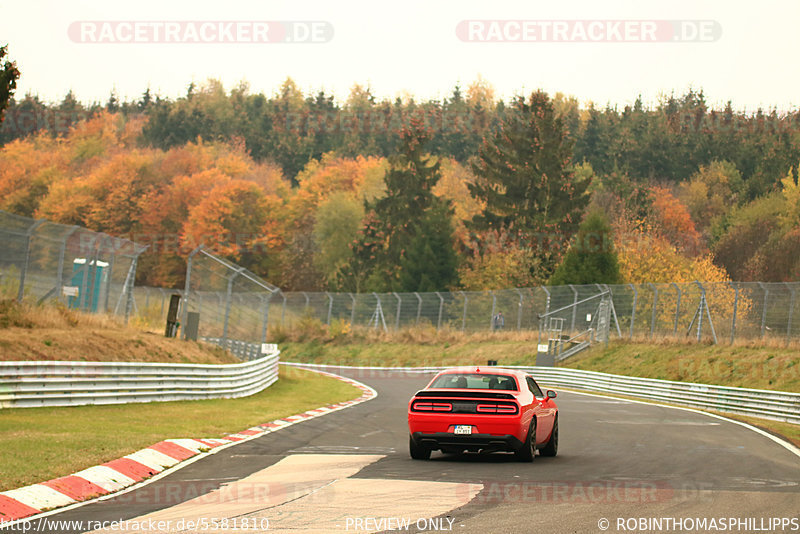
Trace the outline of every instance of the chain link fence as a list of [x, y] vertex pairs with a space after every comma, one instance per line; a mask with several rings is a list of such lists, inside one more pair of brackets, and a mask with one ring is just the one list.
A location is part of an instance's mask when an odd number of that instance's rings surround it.
[[[800, 318], [796, 309], [800, 283], [708, 283], [547, 286], [479, 292], [381, 293], [283, 292], [252, 274], [204, 252], [191, 263], [189, 309], [201, 313], [202, 336], [265, 342], [268, 328], [294, 329], [307, 320], [329, 325], [337, 321], [358, 327], [389, 331], [415, 327], [424, 327], [472, 332], [495, 330], [544, 331], [551, 319], [560, 319], [561, 335], [570, 338], [597, 326], [599, 297], [607, 293], [609, 338], [644, 339], [668, 338], [720, 343], [767, 340], [787, 343], [800, 340]], [[137, 288], [135, 295], [140, 310], [143, 302], [163, 315], [171, 292], [153, 288]]]
[[110, 313], [128, 318], [133, 304], [132, 294], [138, 257], [147, 248], [133, 242], [80, 228], [19, 216], [0, 210], [0, 293], [3, 297], [39, 303], [51, 300], [59, 301], [72, 308], [101, 313]]

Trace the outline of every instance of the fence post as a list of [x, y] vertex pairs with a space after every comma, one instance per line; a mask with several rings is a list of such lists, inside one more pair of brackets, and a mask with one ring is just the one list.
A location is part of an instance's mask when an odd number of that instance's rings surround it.
[[284, 326], [285, 322], [285, 316], [287, 300], [286, 294], [282, 291], [281, 290], [282, 302], [281, 324], [281, 326]]
[[62, 289], [63, 283], [64, 262], [66, 253], [66, 249], [68, 241], [72, 234], [80, 228], [77, 226], [72, 226], [70, 230], [64, 235], [59, 254], [59, 263], [57, 273], [57, 299], [62, 302], [65, 301]]
[[393, 294], [398, 301], [396, 313], [395, 326], [395, 330], [399, 332], [400, 322], [400, 318], [402, 302], [402, 298], [400, 296], [397, 292], [393, 292]]
[[490, 320], [490, 330], [494, 330], [494, 319], [496, 312], [496, 295], [493, 289], [490, 292], [492, 296], [492, 308]]
[[418, 325], [420, 320], [421, 311], [422, 303], [422, 299], [418, 292], [414, 292], [414, 295], [417, 297], [418, 301], [418, 306], [416, 320], [416, 325]]
[[356, 299], [353, 293], [349, 293], [352, 302], [351, 315], [351, 327], [355, 325], [356, 303]]
[[551, 294], [549, 290], [544, 286], [540, 286], [540, 287], [546, 294], [546, 299], [545, 314], [543, 315], [548, 315], [549, 313], [550, 304], [551, 298]]
[[652, 283], [648, 283], [654, 293], [652, 314], [651, 315], [651, 319], [650, 338], [653, 338], [656, 319], [657, 317], [658, 291], [658, 288]]
[[327, 292], [325, 293], [329, 300], [328, 305], [327, 317], [326, 322], [327, 325], [330, 326], [331, 322], [332, 309], [333, 305], [333, 298], [331, 294], [332, 293]]
[[731, 345], [734, 343], [735, 339], [736, 326], [738, 306], [739, 294], [740, 287], [738, 281], [734, 286], [734, 282], [728, 282], [733, 287], [735, 292], [734, 297], [733, 312], [732, 316], [731, 333], [730, 341]]
[[674, 322], [674, 328], [673, 335], [677, 337], [677, 333], [679, 318], [681, 298], [681, 289], [674, 281], [671, 285], [675, 287], [677, 294], [677, 299], [675, 315]]
[[517, 330], [520, 331], [521, 329], [522, 316], [524, 296], [521, 290], [515, 287], [515, 290], [519, 295], [517, 326]]
[[308, 294], [305, 292], [301, 292], [305, 299], [304, 312], [302, 313], [306, 314], [310, 304], [310, 300]]
[[790, 304], [789, 308], [787, 325], [786, 344], [788, 345], [790, 341], [792, 320], [793, 313], [795, 302], [795, 290], [788, 283], [784, 282], [784, 284], [790, 292]]
[[223, 330], [223, 344], [227, 344], [228, 336], [228, 330], [232, 297], [232, 289], [234, 280], [239, 274], [245, 270], [245, 268], [241, 267], [228, 277], [228, 281], [226, 294], [225, 312]]
[[468, 297], [467, 297], [465, 292], [463, 291], [459, 291], [459, 292], [464, 300], [462, 319], [462, 324], [461, 331], [463, 332], [465, 331], [465, 327], [468, 303]]
[[573, 291], [574, 296], [571, 321], [570, 335], [574, 335], [575, 329], [576, 318], [578, 297], [578, 292], [571, 283], [568, 287]]
[[437, 332], [440, 330], [441, 326], [442, 315], [444, 302], [444, 299], [438, 290], [436, 293], [440, 300], [440, 304], [438, 313], [437, 328]]
[[767, 304], [769, 292], [769, 289], [765, 286], [763, 282], [757, 282], [764, 292], [764, 299], [762, 309], [761, 335], [761, 338], [764, 338], [765, 334], [766, 326]]
[[[187, 269], [185, 281], [184, 293], [183, 297], [182, 316], [181, 324], [184, 325], [181, 334], [182, 339], [186, 340], [186, 331], [185, 327], [188, 315], [188, 305], [189, 293], [191, 285], [191, 276], [194, 256], [202, 250], [203, 245], [198, 245], [189, 255], [187, 259]], [[162, 302], [162, 315], [163, 313], [163, 300]]]
[[[96, 290], [99, 290], [98, 286], [97, 274], [100, 252], [102, 245], [102, 239], [98, 238], [96, 242], [96, 247], [94, 253], [94, 258], [92, 262], [89, 262], [87, 257], [87, 264], [89, 267], [89, 273], [90, 287], [87, 304], [89, 311], [96, 312], [93, 308], [93, 304]], [[105, 234], [101, 234], [99, 235], [109, 237]]]
[[17, 301], [21, 302], [23, 298], [26, 273], [29, 265], [32, 235], [36, 228], [45, 222], [45, 220], [41, 219], [34, 222], [27, 230], [25, 236], [26, 240], [25, 255], [25, 260], [20, 273], [20, 278]]
[[135, 276], [138, 264], [138, 259], [147, 247], [134, 256], [130, 266], [128, 276], [126, 276], [125, 284], [126, 300], [124, 319], [125, 324], [127, 324], [129, 320], [131, 310], [135, 303], [133, 293], [135, 285]]
[[271, 293], [265, 297], [261, 297], [264, 303], [263, 319], [262, 330], [261, 342], [266, 344], [267, 338], [268, 329], [269, 311], [270, 301], [274, 293]]
[[108, 313], [109, 296], [110, 298], [112, 280], [115, 261], [115, 256], [116, 256], [113, 244], [113, 240], [112, 242], [111, 256], [109, 260], [109, 265], [107, 273], [108, 279], [107, 277], [105, 300], [105, 312]]
[[630, 288], [634, 291], [634, 296], [633, 296], [631, 316], [630, 335], [629, 337], [631, 340], [634, 334], [635, 318], [637, 301], [638, 293], [638, 289], [632, 284], [628, 284]]

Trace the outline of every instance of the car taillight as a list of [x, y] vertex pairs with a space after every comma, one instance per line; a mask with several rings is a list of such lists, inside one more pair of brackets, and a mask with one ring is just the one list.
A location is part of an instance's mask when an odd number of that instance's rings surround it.
[[482, 413], [516, 414], [517, 412], [516, 407], [511, 405], [485, 404], [477, 404], [477, 412]]
[[427, 402], [415, 402], [412, 409], [419, 411], [429, 411], [444, 412], [448, 412], [452, 411], [452, 403]]

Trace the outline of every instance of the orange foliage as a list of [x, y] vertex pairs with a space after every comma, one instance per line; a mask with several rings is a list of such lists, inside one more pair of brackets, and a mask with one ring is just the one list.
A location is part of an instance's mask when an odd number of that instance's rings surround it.
[[651, 187], [653, 202], [652, 206], [656, 223], [660, 234], [672, 244], [684, 251], [694, 255], [701, 253], [701, 237], [695, 226], [690, 214], [685, 204], [664, 187], [655, 186]]

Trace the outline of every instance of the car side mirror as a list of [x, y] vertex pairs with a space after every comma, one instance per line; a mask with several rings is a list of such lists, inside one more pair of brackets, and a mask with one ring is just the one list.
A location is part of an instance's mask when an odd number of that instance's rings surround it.
[[555, 391], [551, 390], [547, 390], [546, 394], [547, 398], [553, 399], [557, 397], [557, 393]]

